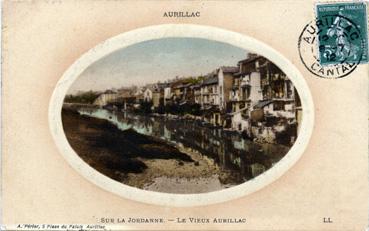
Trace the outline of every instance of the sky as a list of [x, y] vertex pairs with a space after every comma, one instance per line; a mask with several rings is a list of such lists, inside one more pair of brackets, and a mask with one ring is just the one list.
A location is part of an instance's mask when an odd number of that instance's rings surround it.
[[162, 82], [177, 77], [198, 76], [206, 74], [221, 66], [236, 66], [238, 61], [246, 58], [247, 51], [243, 49], [227, 44], [204, 39], [192, 38], [163, 38], [165, 39], [152, 40], [139, 43], [133, 45], [116, 51], [90, 65], [78, 78], [72, 85], [67, 94], [74, 94], [80, 91], [86, 91], [90, 90], [99, 91], [114, 88], [128, 87], [133, 85], [142, 86], [149, 83]]

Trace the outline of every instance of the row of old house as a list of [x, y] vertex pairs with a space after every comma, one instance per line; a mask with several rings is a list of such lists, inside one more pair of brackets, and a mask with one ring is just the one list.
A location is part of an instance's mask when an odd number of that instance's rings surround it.
[[121, 102], [124, 108], [137, 107], [143, 102], [150, 102], [153, 110], [170, 105], [188, 106], [198, 106], [201, 110], [201, 119], [210, 124], [238, 131], [245, 132], [248, 136], [266, 139], [272, 141], [276, 139], [276, 134], [283, 131], [292, 126], [296, 127], [292, 140], [296, 138], [302, 117], [302, 110], [300, 100], [292, 81], [277, 66], [265, 58], [255, 54], [248, 54], [247, 58], [238, 62], [235, 67], [221, 66], [205, 76], [194, 78], [185, 78], [138, 87], [122, 89], [118, 91], [107, 90], [94, 103], [102, 106], [112, 102]]

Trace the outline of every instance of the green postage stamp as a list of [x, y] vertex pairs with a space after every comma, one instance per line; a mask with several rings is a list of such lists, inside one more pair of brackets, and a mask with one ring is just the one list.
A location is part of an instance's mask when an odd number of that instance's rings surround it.
[[346, 3], [341, 3], [319, 4], [316, 5], [316, 10], [318, 33], [318, 43], [320, 64], [323, 65], [347, 63], [364, 63], [368, 62], [368, 42], [367, 19], [367, 7], [365, 2], [348, 2]]
[[330, 79], [341, 78], [347, 76], [355, 70], [360, 63], [368, 63], [368, 21], [367, 12], [368, 6], [366, 2], [360, 1], [355, 2], [325, 3], [316, 3], [316, 18], [307, 24], [300, 35], [298, 42], [298, 48], [300, 57], [302, 62], [311, 73], [319, 77]]

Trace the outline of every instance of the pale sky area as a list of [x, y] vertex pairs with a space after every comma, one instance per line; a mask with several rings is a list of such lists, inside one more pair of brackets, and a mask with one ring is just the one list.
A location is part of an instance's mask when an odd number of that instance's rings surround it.
[[236, 66], [238, 61], [246, 58], [247, 51], [243, 49], [224, 43], [217, 42], [209, 40], [194, 38], [164, 38], [166, 39], [153, 40], [142, 42], [116, 51], [94, 63], [87, 68], [73, 84], [67, 94], [73, 94], [79, 91], [97, 90], [99, 91], [113, 88], [128, 87], [133, 85], [142, 86], [148, 83], [162, 82], [176, 77], [204, 75], [221, 66]]

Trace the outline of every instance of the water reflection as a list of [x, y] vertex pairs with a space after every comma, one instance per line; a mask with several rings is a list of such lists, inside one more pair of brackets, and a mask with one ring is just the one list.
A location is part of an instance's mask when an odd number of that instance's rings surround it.
[[226, 170], [235, 172], [241, 175], [244, 182], [259, 175], [269, 169], [285, 155], [288, 151], [289, 147], [273, 144], [259, 144], [243, 138], [238, 133], [224, 130], [219, 128], [212, 128], [202, 125], [200, 121], [181, 119], [177, 119], [160, 116], [155, 117], [140, 115], [129, 112], [112, 112], [107, 110], [86, 108], [87, 109], [80, 109], [78, 113], [108, 120], [122, 130], [133, 129], [139, 133], [151, 136], [159, 137], [162, 139], [180, 146], [192, 151], [196, 151], [214, 160], [222, 170]]

